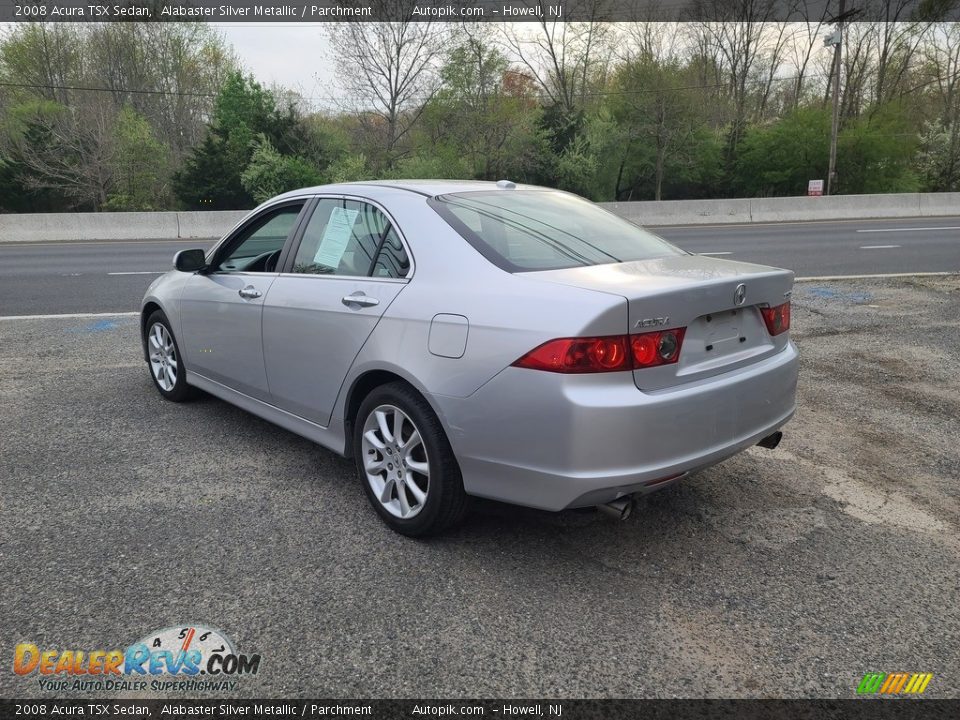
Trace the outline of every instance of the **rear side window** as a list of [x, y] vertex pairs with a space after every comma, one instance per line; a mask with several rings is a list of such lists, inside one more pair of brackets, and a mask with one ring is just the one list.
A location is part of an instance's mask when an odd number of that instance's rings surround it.
[[409, 269], [409, 262], [402, 244], [387, 218], [377, 207], [365, 202], [340, 199], [320, 199], [306, 227], [294, 261], [293, 273], [350, 276], [368, 276], [398, 278], [405, 277]]
[[655, 235], [579, 197], [563, 192], [536, 190], [514, 190], [455, 193], [432, 198], [429, 203], [450, 225], [490, 261], [505, 270], [515, 272], [558, 269], [629, 261], [684, 254], [681, 250]]

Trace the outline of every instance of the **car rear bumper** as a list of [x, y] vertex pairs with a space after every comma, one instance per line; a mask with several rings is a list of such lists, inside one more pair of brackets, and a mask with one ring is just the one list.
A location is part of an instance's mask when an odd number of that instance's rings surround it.
[[630, 373], [567, 375], [509, 367], [468, 398], [430, 397], [442, 418], [461, 467], [466, 491], [473, 495], [549, 510], [600, 504], [628, 494], [660, 489], [685, 474], [717, 463], [751, 446], [786, 423], [794, 412], [799, 357], [792, 342], [779, 353], [754, 364], [724, 374], [656, 392], [638, 391]]

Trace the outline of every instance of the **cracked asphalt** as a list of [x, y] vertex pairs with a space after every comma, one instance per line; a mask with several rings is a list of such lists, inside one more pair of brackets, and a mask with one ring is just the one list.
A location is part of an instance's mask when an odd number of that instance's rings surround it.
[[865, 671], [933, 672], [926, 696], [957, 697], [960, 687], [960, 279], [950, 278], [797, 284], [792, 331], [802, 356], [798, 411], [777, 451], [756, 448], [644, 500], [625, 523], [593, 512], [548, 513], [479, 501], [465, 526], [442, 538], [419, 542], [390, 533], [370, 510], [349, 462], [209, 396], [182, 406], [163, 401], [153, 389], [139, 351], [136, 318], [0, 321], [0, 697], [75, 696], [41, 691], [36, 677], [12, 673], [13, 645], [31, 641], [45, 648], [94, 650], [125, 647], [152, 630], [194, 621], [222, 629], [241, 652], [262, 654], [260, 673], [240, 678], [234, 695], [246, 697], [851, 697]]

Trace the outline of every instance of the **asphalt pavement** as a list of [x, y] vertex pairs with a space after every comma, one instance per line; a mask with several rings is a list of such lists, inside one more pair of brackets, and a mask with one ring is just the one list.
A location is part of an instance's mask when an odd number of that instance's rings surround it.
[[[890, 273], [960, 271], [960, 216], [940, 218], [671, 227], [656, 228], [656, 232], [688, 251], [788, 268], [799, 276], [854, 275]], [[133, 241], [0, 244], [0, 315], [120, 312], [137, 310], [144, 291], [152, 278], [170, 268], [174, 252], [191, 247], [209, 247], [213, 241], [171, 240], [167, 241]]]
[[595, 512], [548, 513], [480, 501], [461, 529], [424, 542], [392, 534], [369, 507], [350, 462], [210, 396], [180, 405], [159, 398], [140, 353], [136, 317], [5, 319], [0, 324], [0, 635], [7, 660], [0, 669], [0, 697], [110, 696], [41, 690], [38, 675], [16, 676], [9, 661], [15, 643], [86, 651], [123, 648], [159, 628], [199, 622], [228, 634], [239, 652], [261, 654], [260, 672], [211, 697], [853, 697], [864, 672], [933, 672], [925, 697], [960, 696], [960, 401], [960, 296], [957, 278], [803, 283], [794, 294], [793, 334], [802, 358], [797, 413], [776, 451], [755, 448], [643, 500], [630, 518], [622, 523]]

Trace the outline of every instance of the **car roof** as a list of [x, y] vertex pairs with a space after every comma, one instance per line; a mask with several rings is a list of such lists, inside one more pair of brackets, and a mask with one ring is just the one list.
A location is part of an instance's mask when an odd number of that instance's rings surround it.
[[516, 184], [506, 181], [447, 180], [442, 179], [412, 179], [408, 180], [374, 180], [324, 185], [298, 189], [286, 193], [273, 200], [326, 193], [350, 194], [360, 188], [385, 188], [409, 191], [423, 196], [430, 197], [455, 192], [503, 190], [505, 192], [515, 189], [536, 189], [549, 190], [549, 188], [541, 188], [537, 186]]

